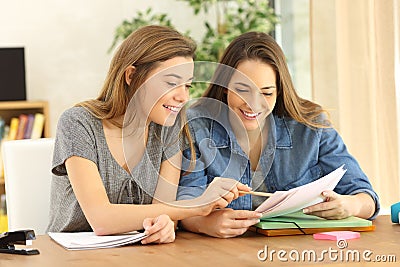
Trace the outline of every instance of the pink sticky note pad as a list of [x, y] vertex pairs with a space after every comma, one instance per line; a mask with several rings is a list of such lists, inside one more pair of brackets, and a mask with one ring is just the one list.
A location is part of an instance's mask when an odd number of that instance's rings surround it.
[[329, 232], [324, 232], [313, 234], [313, 238], [317, 240], [346, 240], [360, 238], [360, 234], [359, 232], [347, 231], [333, 231]]

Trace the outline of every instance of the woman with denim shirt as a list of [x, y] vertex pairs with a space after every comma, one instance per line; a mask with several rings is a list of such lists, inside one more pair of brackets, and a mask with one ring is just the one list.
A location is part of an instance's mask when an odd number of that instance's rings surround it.
[[[299, 97], [294, 89], [283, 52], [273, 38], [266, 34], [257, 32], [249, 32], [237, 37], [226, 49], [209, 87], [203, 96], [188, 112], [189, 127], [193, 137], [196, 156], [196, 163], [194, 167], [189, 167], [190, 149], [184, 151], [183, 169], [178, 192], [178, 199], [191, 199], [199, 196], [215, 177], [230, 177], [250, 186], [255, 191], [273, 192], [279, 190], [288, 190], [315, 181], [344, 164], [347, 171], [334, 190], [321, 192], [325, 199], [324, 202], [305, 208], [302, 212], [330, 219], [339, 219], [351, 216], [373, 219], [379, 211], [379, 200], [368, 179], [355, 159], [349, 154], [342, 139], [336, 130], [332, 128], [327, 112], [317, 104]], [[250, 226], [258, 222], [261, 214], [254, 211], [266, 198], [246, 195], [231, 202], [227, 208], [216, 210], [206, 216], [191, 217], [181, 221], [181, 226], [190, 231], [226, 238], [243, 234]]]

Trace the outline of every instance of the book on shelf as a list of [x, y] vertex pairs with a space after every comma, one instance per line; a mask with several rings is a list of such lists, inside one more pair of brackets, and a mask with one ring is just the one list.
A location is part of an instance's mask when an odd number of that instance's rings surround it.
[[5, 135], [5, 131], [6, 131], [5, 129], [6, 125], [4, 120], [1, 116], [0, 118], [0, 141], [2, 141], [2, 139], [3, 139]]
[[[4, 183], [4, 165], [3, 160], [2, 153], [0, 153], [0, 182], [3, 182]], [[4, 139], [3, 139], [1, 140], [0, 141], [0, 150], [1, 150], [3, 142], [4, 142]], [[4, 184], [2, 185], [4, 186]]]
[[352, 216], [344, 219], [330, 220], [315, 216], [305, 214], [300, 211], [272, 218], [262, 218], [260, 222], [251, 227], [249, 230], [269, 236], [295, 235], [310, 234], [332, 231], [355, 231], [359, 232], [375, 230], [375, 225], [372, 224], [372, 221]]
[[45, 119], [44, 114], [40, 113], [36, 113], [34, 117], [33, 127], [32, 129], [31, 136], [30, 138], [34, 139], [41, 138], [44, 126], [44, 121]]
[[26, 114], [20, 114], [19, 117], [19, 122], [17, 132], [15, 139], [24, 139], [24, 135], [28, 120], [28, 115]]
[[[9, 130], [9, 126], [7, 125], [6, 125], [5, 121], [1, 116], [0, 119], [0, 152], [1, 152], [2, 143], [6, 140], [6, 138], [8, 135]], [[0, 153], [0, 180], [4, 177], [4, 170], [2, 157], [2, 153]]]
[[98, 236], [93, 232], [50, 232], [48, 234], [53, 240], [65, 248], [69, 250], [84, 250], [91, 249], [110, 248], [133, 244], [145, 238], [146, 234], [134, 231], [129, 233], [112, 235]]
[[7, 138], [7, 140], [15, 140], [17, 135], [19, 123], [19, 118], [15, 117], [13, 117], [12, 119], [11, 117], [9, 132]]
[[32, 138], [31, 137], [32, 132], [35, 116], [34, 114], [29, 114], [27, 115], [28, 117], [27, 123], [26, 125], [23, 138], [26, 139]]

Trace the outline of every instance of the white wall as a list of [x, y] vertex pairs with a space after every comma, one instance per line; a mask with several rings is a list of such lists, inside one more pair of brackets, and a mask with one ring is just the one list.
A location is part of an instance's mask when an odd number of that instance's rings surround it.
[[28, 100], [48, 100], [50, 108], [51, 133], [54, 137], [57, 121], [62, 112], [76, 103], [91, 98], [95, 98], [100, 90], [105, 77], [112, 55], [106, 52], [112, 43], [115, 28], [125, 19], [133, 18], [138, 10], [144, 10], [151, 6], [157, 12], [168, 13], [172, 21], [180, 31], [190, 30], [193, 37], [198, 40], [203, 32], [203, 21], [193, 15], [192, 9], [185, 3], [174, 0], [148, 0], [144, 1], [124, 0], [41, 0], [37, 1], [27, 0], [0, 0], [0, 47], [12, 47], [21, 46], [25, 47], [25, 54], [27, 93]]

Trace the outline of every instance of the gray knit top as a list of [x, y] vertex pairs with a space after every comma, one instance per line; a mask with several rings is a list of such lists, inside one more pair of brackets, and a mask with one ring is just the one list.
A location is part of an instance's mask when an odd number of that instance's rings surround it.
[[154, 123], [149, 123], [148, 138], [145, 152], [140, 162], [131, 170], [131, 174], [121, 167], [112, 156], [107, 144], [103, 129], [102, 122], [82, 107], [74, 107], [65, 111], [61, 116], [58, 123], [55, 144], [52, 167], [53, 179], [52, 177], [50, 204], [50, 216], [47, 231], [54, 232], [92, 231], [92, 230], [83, 213], [72, 189], [65, 166], [65, 161], [72, 156], [77, 156], [93, 161], [97, 166], [110, 202], [115, 204], [119, 203], [128, 204], [148, 204], [152, 202], [152, 198], [157, 184], [160, 166], [162, 161], [176, 154], [180, 149], [176, 142], [179, 137], [179, 127], [175, 126], [169, 127], [163, 127]]

